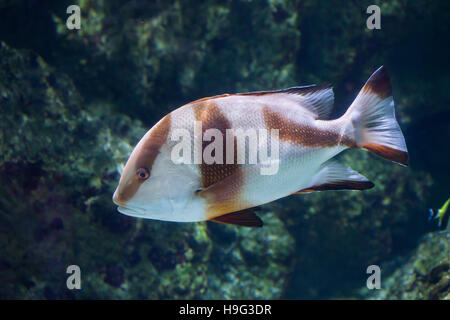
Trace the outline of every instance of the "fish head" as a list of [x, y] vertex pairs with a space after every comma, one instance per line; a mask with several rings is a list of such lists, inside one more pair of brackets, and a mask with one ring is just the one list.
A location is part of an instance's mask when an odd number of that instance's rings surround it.
[[171, 144], [168, 138], [168, 128], [163, 119], [141, 139], [132, 152], [122, 172], [119, 183], [113, 195], [113, 201], [118, 207], [119, 212], [130, 216], [169, 221], [180, 221], [179, 217], [194, 197], [197, 185], [195, 174], [189, 166], [172, 161], [171, 156]]

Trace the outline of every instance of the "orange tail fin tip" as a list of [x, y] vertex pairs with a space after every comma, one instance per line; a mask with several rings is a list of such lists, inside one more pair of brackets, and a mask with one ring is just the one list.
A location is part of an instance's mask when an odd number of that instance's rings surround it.
[[373, 144], [368, 143], [368, 144], [363, 145], [362, 148], [371, 152], [380, 157], [387, 159], [405, 166], [409, 166], [409, 157], [408, 152], [406, 152], [381, 145]]

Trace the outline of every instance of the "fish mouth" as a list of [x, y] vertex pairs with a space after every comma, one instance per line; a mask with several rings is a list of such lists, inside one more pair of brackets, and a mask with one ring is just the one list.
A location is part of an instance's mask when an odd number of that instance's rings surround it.
[[120, 206], [118, 206], [117, 210], [121, 213], [125, 215], [136, 217], [141, 217], [141, 218], [146, 216], [146, 211], [140, 208], [135, 208]]

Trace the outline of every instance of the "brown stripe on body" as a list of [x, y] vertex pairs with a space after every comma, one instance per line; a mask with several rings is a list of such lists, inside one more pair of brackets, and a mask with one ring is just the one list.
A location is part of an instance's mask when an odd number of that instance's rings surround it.
[[145, 167], [151, 171], [154, 161], [159, 153], [161, 148], [166, 142], [170, 131], [171, 125], [171, 114], [169, 113], [159, 122], [155, 126], [152, 130], [149, 137], [143, 143], [140, 148], [138, 155], [136, 159], [136, 169], [138, 168]]
[[[226, 129], [231, 129], [231, 124], [216, 104], [211, 100], [205, 100], [193, 105], [196, 120], [202, 122], [202, 137], [207, 129], [216, 129], [220, 131], [224, 139], [222, 153], [223, 164], [205, 164], [203, 157], [204, 149], [213, 141], [202, 141], [202, 163], [199, 164], [202, 178], [202, 186], [206, 192], [200, 194], [204, 196], [208, 205], [207, 217], [214, 217], [221, 213], [235, 211], [240, 209], [238, 199], [243, 180], [240, 170], [240, 166], [237, 162], [237, 142], [234, 136], [234, 159], [233, 164], [226, 164]], [[208, 192], [207, 188], [217, 183], [230, 176], [233, 176], [229, 183], [225, 183], [214, 186], [213, 192]]]
[[131, 199], [145, 180], [140, 179], [136, 173], [136, 170], [140, 168], [147, 168], [150, 172], [151, 177], [151, 170], [154, 162], [163, 144], [166, 143], [171, 126], [171, 114], [169, 113], [151, 129], [151, 133], [143, 140], [141, 144], [137, 146], [132, 155], [128, 161], [123, 173], [117, 190], [114, 196], [114, 201], [124, 207], [127, 201]]
[[300, 124], [285, 117], [281, 114], [272, 110], [268, 107], [263, 107], [263, 116], [266, 127], [268, 130], [273, 129], [279, 129], [279, 137], [281, 141], [289, 142], [309, 147], [333, 147], [339, 144], [349, 147], [356, 147], [356, 144], [354, 140], [346, 136], [342, 136], [338, 133], [332, 130], [323, 130], [319, 128]]

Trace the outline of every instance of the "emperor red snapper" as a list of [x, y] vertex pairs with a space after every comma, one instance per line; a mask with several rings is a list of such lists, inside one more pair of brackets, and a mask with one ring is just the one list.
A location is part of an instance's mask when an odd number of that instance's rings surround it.
[[[375, 185], [359, 173], [331, 159], [347, 148], [365, 149], [381, 157], [408, 166], [408, 154], [404, 138], [395, 117], [390, 80], [383, 66], [372, 74], [344, 115], [338, 119], [327, 120], [333, 104], [334, 96], [331, 86], [315, 85], [281, 90], [219, 95], [191, 102], [169, 113], [147, 132], [134, 149], [125, 166], [113, 198], [121, 213], [136, 217], [179, 222], [191, 222], [207, 220], [245, 226], [262, 226], [262, 222], [251, 208], [294, 194], [328, 190], [362, 190], [371, 188]], [[239, 138], [237, 132], [248, 134], [252, 131], [256, 132], [239, 156]], [[258, 153], [252, 159], [241, 159], [244, 154], [251, 158], [253, 149]], [[265, 168], [272, 168], [272, 174], [263, 174]], [[190, 162], [185, 159], [201, 159]], [[204, 157], [209, 154], [209, 161]]]

